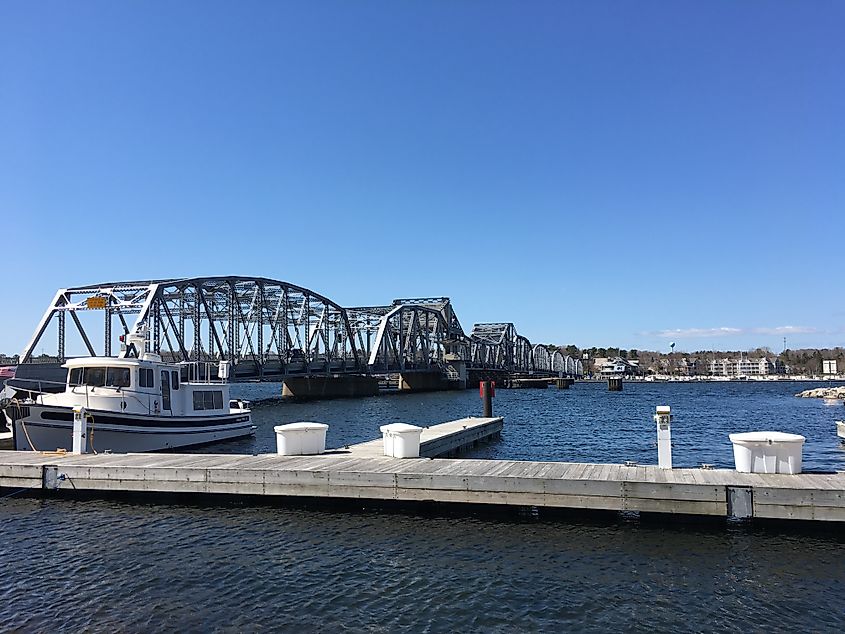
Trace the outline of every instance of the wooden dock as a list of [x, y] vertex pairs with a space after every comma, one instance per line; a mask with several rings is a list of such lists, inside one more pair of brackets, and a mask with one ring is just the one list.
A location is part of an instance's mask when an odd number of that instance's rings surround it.
[[315, 456], [172, 454], [118, 454], [54, 455], [30, 452], [0, 451], [0, 487], [72, 491], [149, 492], [385, 500], [601, 510], [801, 520], [845, 521], [845, 474], [762, 475], [738, 473], [732, 470], [681, 469], [663, 470], [653, 466], [462, 459], [397, 459], [348, 450]]
[[[420, 456], [429, 458], [453, 456], [468, 448], [479, 445], [478, 443], [498, 436], [503, 428], [503, 417], [486, 418], [474, 417], [469, 417], [424, 428], [421, 435], [420, 446]], [[377, 457], [383, 455], [383, 439], [379, 439], [349, 446], [335, 452], [346, 452], [362, 457]]]

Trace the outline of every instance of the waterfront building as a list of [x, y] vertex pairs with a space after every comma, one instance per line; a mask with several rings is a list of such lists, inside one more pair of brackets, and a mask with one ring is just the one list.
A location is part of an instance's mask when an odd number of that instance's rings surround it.
[[11, 356], [4, 354], [0, 354], [0, 366], [14, 366], [18, 365], [19, 361], [19, 355], [15, 355]]
[[620, 357], [616, 357], [612, 359], [596, 359], [596, 366], [601, 377], [613, 377], [639, 375], [640, 373], [639, 362], [636, 360], [630, 360]]
[[709, 372], [710, 376], [756, 376], [778, 374], [784, 374], [786, 369], [783, 363], [778, 359], [770, 359], [763, 357], [751, 359], [747, 357], [741, 356], [736, 359], [715, 359], [710, 363]]
[[691, 358], [682, 358], [677, 365], [677, 370], [678, 374], [685, 376], [692, 376], [697, 374], [698, 363], [697, 359]]

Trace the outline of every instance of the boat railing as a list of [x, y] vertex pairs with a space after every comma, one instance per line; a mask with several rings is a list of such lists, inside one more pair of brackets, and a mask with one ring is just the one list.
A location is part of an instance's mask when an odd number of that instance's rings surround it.
[[[14, 378], [7, 381], [6, 385], [16, 391], [29, 393], [31, 398], [38, 404], [37, 397], [47, 394], [54, 394], [62, 392], [67, 385], [63, 382], [53, 381], [40, 379], [26, 378]], [[62, 389], [50, 389], [50, 387], [61, 387]]]
[[[122, 395], [124, 404], [127, 396], [135, 400], [142, 408], [146, 408], [148, 414], [156, 413], [156, 405], [161, 398], [159, 394], [121, 386], [101, 385], [94, 386], [81, 384], [69, 385], [63, 382], [35, 379], [22, 378], [20, 379], [12, 379], [7, 382], [15, 390], [19, 392], [26, 392], [35, 404], [44, 405], [43, 396], [57, 394], [69, 390], [73, 395], [85, 395], [85, 405], [86, 409], [91, 409], [90, 398], [92, 394], [92, 390], [98, 388], [112, 390]], [[49, 389], [52, 387], [61, 387], [63, 390]], [[81, 391], [77, 388], [86, 388]], [[92, 396], [97, 396], [95, 391]]]
[[180, 378], [182, 382], [195, 383], [220, 384], [226, 383], [225, 379], [219, 377], [219, 363], [206, 361], [188, 361], [178, 363], [180, 370]]

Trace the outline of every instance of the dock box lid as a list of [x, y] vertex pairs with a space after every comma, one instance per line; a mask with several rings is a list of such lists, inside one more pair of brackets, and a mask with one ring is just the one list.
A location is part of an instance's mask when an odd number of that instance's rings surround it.
[[728, 435], [732, 443], [763, 443], [788, 442], [798, 442], [802, 443], [806, 440], [804, 436], [796, 434], [770, 431], [763, 431], [759, 432], [751, 432], [732, 434]]
[[314, 422], [297, 422], [288, 424], [275, 426], [273, 430], [277, 432], [292, 431], [321, 430], [328, 429], [328, 425], [326, 424]]
[[379, 427], [382, 433], [393, 433], [395, 434], [421, 432], [424, 428], [404, 423], [393, 423]]

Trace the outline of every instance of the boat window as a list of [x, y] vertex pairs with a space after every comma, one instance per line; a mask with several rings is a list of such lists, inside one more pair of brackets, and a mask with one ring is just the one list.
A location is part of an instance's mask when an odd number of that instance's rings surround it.
[[223, 409], [223, 396], [222, 391], [195, 391], [193, 394], [193, 408], [195, 411], [202, 410], [218, 410]]
[[70, 370], [69, 381], [69, 386], [77, 386], [82, 385], [83, 372], [82, 368], [73, 368]]
[[175, 371], [171, 371], [172, 386], [173, 390], [178, 390], [179, 388], [179, 373]]
[[102, 367], [84, 367], [83, 382], [86, 386], [101, 387], [105, 385], [106, 373], [106, 368]]
[[77, 386], [84, 385], [94, 387], [109, 387], [128, 388], [130, 385], [130, 369], [123, 367], [85, 367], [71, 369], [69, 383], [72, 386]]
[[153, 369], [148, 368], [139, 368], [139, 387], [154, 387]]
[[130, 369], [125, 367], [109, 367], [107, 370], [106, 385], [112, 387], [130, 387]]

